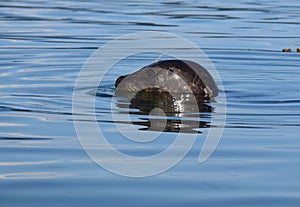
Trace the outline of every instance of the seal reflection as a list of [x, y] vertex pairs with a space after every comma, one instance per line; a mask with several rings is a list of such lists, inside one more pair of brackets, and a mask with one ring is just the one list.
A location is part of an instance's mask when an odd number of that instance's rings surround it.
[[[173, 132], [194, 133], [196, 132], [201, 133], [200, 128], [210, 128], [210, 115], [213, 111], [213, 108], [208, 100], [203, 99], [203, 96], [198, 96], [194, 94], [180, 94], [176, 94], [176, 98], [167, 92], [155, 92], [155, 90], [141, 90], [133, 96], [131, 100], [124, 101], [116, 103], [117, 107], [122, 108], [138, 109], [136, 110], [129, 110], [127, 113], [135, 115], [141, 115], [138, 121], [133, 121], [129, 124], [140, 126], [139, 130]], [[197, 104], [195, 105], [189, 98], [192, 95], [196, 98]], [[197, 110], [200, 113], [189, 113]], [[123, 94], [123, 98], [127, 96]], [[207, 121], [200, 120], [201, 118]]]

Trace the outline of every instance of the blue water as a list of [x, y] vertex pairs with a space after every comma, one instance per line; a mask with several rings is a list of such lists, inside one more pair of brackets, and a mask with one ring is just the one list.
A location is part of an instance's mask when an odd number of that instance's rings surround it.
[[[295, 49], [300, 47], [300, 2], [295, 0], [287, 1], [272, 0], [206, 1], [112, 1], [108, 2], [94, 1], [0, 1], [0, 206], [122, 206], [291, 206], [298, 206], [300, 202], [300, 141], [299, 137], [300, 117], [300, 69], [300, 53], [296, 53]], [[205, 52], [218, 70], [224, 86], [227, 100], [227, 117], [224, 132], [215, 152], [205, 163], [198, 163], [199, 152], [208, 129], [203, 129], [192, 149], [178, 165], [159, 175], [145, 178], [130, 178], [110, 173], [93, 162], [81, 146], [74, 128], [72, 112], [72, 98], [75, 81], [83, 65], [98, 47], [122, 35], [140, 31], [158, 31], [175, 33], [184, 37], [193, 42]], [[108, 75], [105, 83], [98, 95], [94, 90], [87, 88], [81, 93], [96, 97], [96, 113], [98, 122], [105, 134], [123, 151], [139, 156], [147, 156], [167, 147], [171, 141], [166, 140], [137, 148], [122, 141], [122, 136], [115, 130], [115, 124], [111, 121], [110, 106], [115, 80], [118, 76], [123, 75], [130, 69], [138, 69], [140, 65], [149, 62], [149, 58], [143, 57], [121, 62], [115, 72]], [[281, 48], [293, 48], [292, 53], [282, 53]], [[167, 137], [175, 134], [164, 131], [163, 136]], [[136, 120], [144, 115], [136, 114]]]

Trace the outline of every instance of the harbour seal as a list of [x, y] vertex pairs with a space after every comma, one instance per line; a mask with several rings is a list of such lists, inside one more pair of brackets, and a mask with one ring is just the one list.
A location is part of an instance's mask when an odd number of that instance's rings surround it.
[[218, 88], [215, 82], [212, 77], [206, 69], [197, 63], [192, 61], [184, 60], [163, 60], [150, 64], [131, 74], [119, 77], [115, 83], [115, 87], [118, 88], [118, 91], [124, 91], [136, 93], [140, 91], [155, 93], [166, 92], [175, 93], [179, 93], [184, 94], [190, 91], [195, 95], [204, 99], [211, 99], [218, 95]]

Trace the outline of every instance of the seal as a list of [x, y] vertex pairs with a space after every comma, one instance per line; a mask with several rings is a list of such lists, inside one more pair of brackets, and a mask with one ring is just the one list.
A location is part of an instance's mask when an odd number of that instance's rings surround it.
[[206, 99], [208, 98], [210, 99], [218, 95], [218, 88], [215, 82], [212, 77], [206, 69], [197, 63], [192, 61], [186, 60], [163, 60], [150, 64], [131, 74], [119, 77], [115, 83], [115, 87], [119, 90], [137, 93], [137, 92], [141, 91], [155, 93], [165, 92], [174, 93], [186, 94], [190, 91], [195, 95], [199, 96]]

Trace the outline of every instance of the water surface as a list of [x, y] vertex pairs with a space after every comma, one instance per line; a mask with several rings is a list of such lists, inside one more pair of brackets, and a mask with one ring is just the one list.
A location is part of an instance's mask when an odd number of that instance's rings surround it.
[[[0, 202], [1, 206], [88, 206], [201, 206], [297, 206], [300, 202], [299, 166], [300, 146], [299, 132], [300, 114], [300, 72], [299, 67], [300, 53], [282, 53], [281, 49], [285, 47], [294, 49], [300, 46], [299, 36], [300, 6], [299, 1], [208, 1], [112, 1], [108, 2], [88, 1], [0, 1], [0, 170]], [[138, 31], [156, 31], [171, 32], [189, 39], [202, 48], [215, 65], [222, 79], [227, 97], [227, 119], [224, 133], [216, 150], [207, 162], [201, 164], [197, 162], [199, 152], [208, 129], [203, 129], [193, 148], [181, 163], [165, 173], [148, 178], [134, 179], [111, 174], [94, 163], [87, 155], [78, 141], [72, 120], [72, 96], [75, 80], [81, 68], [87, 59], [98, 47], [119, 36]], [[121, 62], [115, 72], [107, 76], [106, 81], [99, 94], [89, 88], [82, 91], [96, 97], [96, 111], [99, 123], [107, 136], [124, 152], [139, 156], [147, 156], [156, 153], [169, 145], [171, 140], [165, 139], [137, 148], [127, 144], [117, 132], [111, 119], [110, 104], [116, 78], [151, 61], [150, 56], [141, 57]], [[165, 132], [163, 136], [172, 136], [172, 132]], [[136, 114], [135, 118], [140, 118], [141, 114]]]

